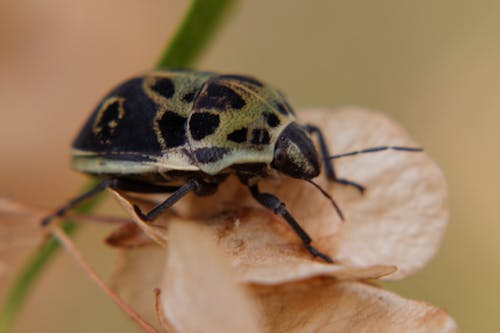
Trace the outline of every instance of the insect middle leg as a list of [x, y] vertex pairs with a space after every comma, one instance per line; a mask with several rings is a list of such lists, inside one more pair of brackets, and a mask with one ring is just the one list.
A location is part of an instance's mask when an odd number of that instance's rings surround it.
[[248, 186], [253, 197], [262, 205], [267, 208], [271, 210], [275, 213], [283, 217], [292, 228], [302, 241], [308, 252], [314, 256], [320, 258], [329, 263], [333, 263], [333, 260], [327, 255], [321, 252], [317, 249], [311, 245], [312, 239], [307, 233], [298, 223], [292, 215], [287, 210], [284, 203], [277, 197], [269, 193], [260, 192], [257, 185], [251, 185], [253, 186]]
[[320, 146], [321, 154], [324, 164], [326, 176], [330, 180], [344, 185], [353, 186], [362, 193], [365, 191], [365, 187], [356, 182], [346, 179], [337, 177], [334, 168], [332, 160], [328, 158], [330, 155], [329, 151], [328, 146], [320, 128], [316, 126], [308, 124], [304, 126], [304, 129], [311, 134], [317, 135]]
[[154, 219], [165, 210], [169, 208], [178, 201], [189, 193], [193, 191], [199, 192], [198, 191], [202, 190], [202, 183], [195, 179], [189, 179], [185, 184], [181, 186], [174, 192], [165, 200], [150, 211], [146, 214], [142, 212], [140, 208], [136, 205], [134, 205], [134, 209], [136, 213], [142, 220], [147, 221], [151, 221]]

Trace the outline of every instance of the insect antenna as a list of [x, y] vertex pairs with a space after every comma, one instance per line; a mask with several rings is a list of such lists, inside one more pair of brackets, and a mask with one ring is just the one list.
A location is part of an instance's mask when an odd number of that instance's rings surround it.
[[335, 209], [338, 215], [342, 221], [346, 221], [345, 220], [344, 216], [341, 210], [331, 195], [324, 190], [321, 186], [310, 179], [303, 179], [310, 183], [318, 189], [323, 195], [325, 197], [329, 200]]
[[379, 146], [377, 147], [367, 148], [365, 149], [353, 151], [341, 154], [330, 156], [329, 156], [325, 159], [329, 160], [336, 159], [344, 157], [352, 156], [360, 154], [371, 153], [373, 153], [388, 150], [402, 151], [411, 152], [422, 152], [423, 150], [422, 148], [416, 147], [412, 147], [390, 146]]

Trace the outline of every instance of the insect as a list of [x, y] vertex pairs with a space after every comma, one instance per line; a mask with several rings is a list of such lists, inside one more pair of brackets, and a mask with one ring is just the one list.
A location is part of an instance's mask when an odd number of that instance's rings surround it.
[[[283, 202], [273, 194], [260, 191], [258, 181], [276, 172], [310, 182], [332, 201], [341, 217], [341, 212], [328, 194], [311, 180], [319, 175], [322, 163], [326, 174], [331, 181], [355, 187], [362, 192], [365, 188], [355, 182], [337, 177], [331, 160], [345, 155], [330, 156], [328, 147], [320, 129], [312, 124], [302, 125], [297, 122], [295, 113], [283, 95], [277, 90], [250, 76], [236, 75], [222, 75], [211, 72], [184, 70], [154, 70], [128, 80], [117, 86], [100, 102], [75, 139], [72, 148], [73, 167], [77, 170], [103, 179], [97, 186], [69, 202], [54, 213], [44, 219], [43, 224], [48, 224], [53, 218], [62, 216], [72, 207], [109, 187], [114, 189], [142, 193], [171, 193], [164, 201], [147, 213], [142, 212], [138, 206], [133, 206], [136, 212], [144, 221], [150, 221], [190, 192], [200, 195], [212, 195], [230, 174], [235, 174], [248, 189], [257, 202], [284, 218], [299, 237], [309, 253], [331, 263], [331, 258], [314, 247], [311, 238], [290, 213]], [[376, 147], [348, 154], [373, 152], [388, 149], [420, 152], [420, 148], [394, 147]], [[319, 152], [311, 140], [312, 134], [318, 138]]]

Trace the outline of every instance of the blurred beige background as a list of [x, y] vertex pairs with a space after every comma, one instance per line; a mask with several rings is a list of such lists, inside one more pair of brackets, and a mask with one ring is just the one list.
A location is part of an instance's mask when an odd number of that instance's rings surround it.
[[[426, 269], [410, 279], [385, 285], [408, 297], [429, 301], [448, 310], [458, 322], [463, 332], [500, 332], [500, 226], [497, 215], [500, 161], [498, 152], [500, 140], [500, 2], [484, 0], [402, 1], [263, 1], [242, 1], [199, 64], [199, 68], [230, 72], [251, 73], [281, 88], [296, 105], [336, 106], [354, 104], [385, 111], [405, 125], [412, 134], [441, 165], [449, 182], [451, 211], [450, 225], [439, 254]], [[1, 157], [0, 194], [53, 208], [78, 191], [84, 178], [69, 169], [69, 144], [99, 97], [111, 86], [125, 77], [152, 66], [187, 6], [185, 1], [84, 0], [70, 1], [0, 0], [0, 151]], [[79, 332], [100, 331], [139, 332], [87, 278], [65, 254], [61, 253], [41, 279], [16, 328], [16, 332]], [[103, 246], [101, 240], [109, 229], [90, 225], [77, 238], [78, 244], [102, 275], [109, 273], [114, 253]]]

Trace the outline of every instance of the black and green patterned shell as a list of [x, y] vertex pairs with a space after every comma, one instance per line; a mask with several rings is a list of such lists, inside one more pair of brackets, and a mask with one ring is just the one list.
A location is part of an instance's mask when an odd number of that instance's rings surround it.
[[156, 70], [128, 80], [116, 87], [100, 102], [73, 143], [73, 166], [78, 170], [94, 174], [137, 174], [177, 170], [188, 171], [200, 171], [214, 175], [235, 164], [260, 163], [270, 164], [273, 159], [274, 149], [277, 139], [285, 127], [295, 120], [294, 113], [284, 97], [276, 90], [251, 77], [238, 75], [220, 75], [215, 73], [184, 70]]

